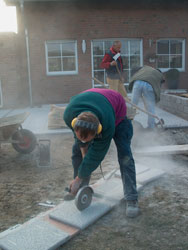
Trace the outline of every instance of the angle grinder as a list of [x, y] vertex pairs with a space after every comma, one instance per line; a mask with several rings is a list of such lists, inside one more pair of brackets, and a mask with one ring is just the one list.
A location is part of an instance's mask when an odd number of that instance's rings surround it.
[[80, 188], [75, 198], [75, 204], [78, 210], [82, 211], [83, 210], [90, 206], [92, 200], [92, 196], [94, 192], [92, 188], [89, 186], [82, 186], [84, 187]]

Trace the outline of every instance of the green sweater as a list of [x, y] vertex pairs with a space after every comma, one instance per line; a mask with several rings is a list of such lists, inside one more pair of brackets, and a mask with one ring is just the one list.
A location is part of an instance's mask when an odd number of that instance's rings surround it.
[[158, 102], [160, 101], [161, 83], [163, 79], [163, 74], [157, 70], [149, 66], [144, 66], [139, 70], [132, 76], [130, 80], [129, 89], [132, 90], [134, 82], [137, 80], [145, 81], [146, 82], [150, 84], [153, 88], [155, 96], [155, 101]]
[[85, 92], [75, 96], [71, 98], [70, 102], [66, 108], [64, 114], [64, 120], [68, 127], [72, 129], [71, 125], [71, 121], [81, 113], [84, 112], [91, 112], [95, 114], [99, 119], [99, 120], [102, 125], [102, 136], [98, 138], [94, 138], [94, 139], [89, 148], [87, 153], [84, 158], [79, 168], [78, 177], [83, 178], [90, 176], [92, 172], [96, 169], [104, 158], [109, 148], [111, 140], [113, 137], [115, 130], [115, 113], [113, 108], [109, 101], [102, 95], [98, 93], [92, 92]]

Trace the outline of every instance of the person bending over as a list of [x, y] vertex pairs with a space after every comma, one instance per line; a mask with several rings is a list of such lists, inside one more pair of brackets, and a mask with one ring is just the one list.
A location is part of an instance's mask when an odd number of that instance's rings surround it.
[[101, 89], [94, 88], [85, 91], [71, 98], [70, 102], [67, 106], [64, 113], [64, 120], [68, 127], [72, 129], [75, 138], [75, 142], [72, 149], [72, 161], [74, 172], [74, 178], [70, 185], [70, 190], [69, 197], [73, 198], [81, 187], [89, 184], [91, 173], [98, 167], [105, 156], [110, 146], [111, 140], [113, 139], [117, 148], [118, 159], [120, 167], [121, 176], [123, 185], [124, 195], [126, 201], [126, 215], [129, 217], [135, 217], [139, 214], [138, 197], [136, 182], [135, 164], [131, 150], [131, 139], [133, 135], [133, 129], [131, 121], [126, 116], [126, 104], [124, 99], [121, 94], [113, 90], [107, 89]]

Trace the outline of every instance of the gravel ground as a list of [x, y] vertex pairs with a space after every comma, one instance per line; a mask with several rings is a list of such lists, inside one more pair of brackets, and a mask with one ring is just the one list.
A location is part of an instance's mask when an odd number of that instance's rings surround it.
[[[187, 162], [188, 156], [184, 155], [141, 157], [134, 159], [151, 167], [163, 169], [166, 173], [163, 177], [147, 185], [140, 191], [139, 198], [139, 204], [142, 212], [140, 216], [134, 219], [127, 219], [125, 215], [125, 202], [123, 201], [110, 212], [64, 245], [58, 249], [86, 249], [90, 250], [94, 249], [117, 250], [129, 249], [134, 250], [161, 249], [188, 250], [188, 244], [187, 234], [188, 230], [188, 166]], [[44, 137], [51, 139], [51, 156], [52, 162], [51, 167], [37, 167], [36, 152], [26, 155], [22, 155], [16, 152], [10, 144], [2, 144], [0, 154], [0, 215], [1, 213], [0, 228], [1, 232], [17, 224], [21, 224], [40, 213], [50, 208], [39, 206], [39, 203], [49, 201], [56, 205], [61, 202], [65, 193], [64, 188], [69, 185], [72, 178], [71, 153], [71, 148], [73, 141], [72, 133], [65, 134], [48, 136]], [[188, 144], [188, 129], [184, 129], [160, 131], [155, 133], [143, 132], [139, 133], [135, 128], [135, 134], [133, 140], [133, 149], [139, 148], [144, 146], [182, 144]], [[114, 153], [114, 146], [113, 143], [102, 165], [104, 174], [111, 170], [108, 166], [109, 161], [117, 159]], [[100, 169], [97, 169], [93, 174], [91, 183], [102, 177]]]

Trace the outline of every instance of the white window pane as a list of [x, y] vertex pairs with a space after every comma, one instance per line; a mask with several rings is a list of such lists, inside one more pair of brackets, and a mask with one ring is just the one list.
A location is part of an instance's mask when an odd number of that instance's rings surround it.
[[169, 40], [160, 40], [162, 41], [158, 41], [157, 44], [157, 54], [169, 54]]
[[140, 65], [140, 56], [130, 56], [130, 68], [133, 68], [141, 66]]
[[63, 70], [61, 68], [61, 59], [59, 58], [50, 58], [48, 59], [49, 67], [49, 72], [54, 72]]
[[96, 55], [103, 55], [103, 42], [101, 42], [95, 41], [93, 44], [93, 54]]
[[122, 54], [126, 54], [127, 56], [128, 52], [128, 42], [124, 41], [126, 42], [122, 42], [121, 53]]
[[113, 41], [105, 41], [105, 53], [108, 53], [113, 44]]
[[140, 54], [140, 45], [138, 41], [131, 41], [130, 46], [130, 54]]
[[122, 56], [122, 60], [124, 68], [124, 69], [128, 69], [129, 67], [129, 56]]
[[170, 40], [170, 54], [182, 54], [182, 42], [177, 40]]
[[73, 43], [63, 43], [62, 46], [62, 56], [75, 56], [75, 44]]
[[169, 56], [158, 56], [157, 65], [158, 68], [169, 68], [170, 67], [169, 62]]
[[103, 56], [97, 56], [99, 57], [94, 57], [94, 70], [101, 69], [100, 67], [101, 61], [102, 63]]
[[64, 58], [63, 59], [63, 71], [72, 71], [76, 70], [75, 59], [76, 58], [66, 57]]
[[170, 58], [170, 68], [182, 68], [182, 57], [178, 55], [179, 56], [175, 55], [171, 55]]
[[48, 45], [47, 43], [48, 53], [49, 58], [50, 57], [57, 56], [61, 56], [60, 44], [56, 44], [56, 43], [53, 44], [49, 43]]

